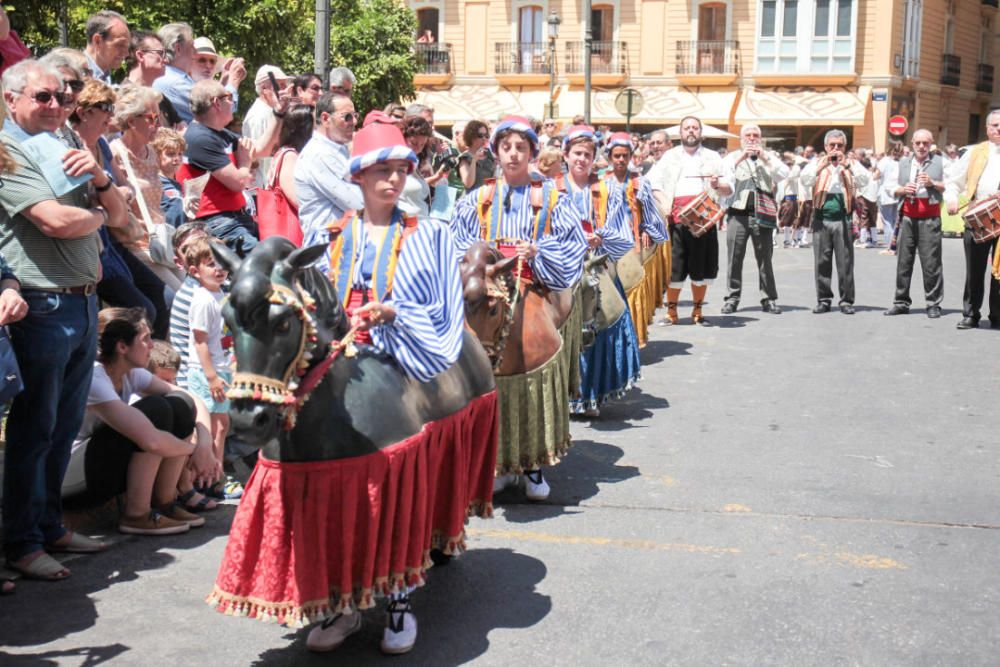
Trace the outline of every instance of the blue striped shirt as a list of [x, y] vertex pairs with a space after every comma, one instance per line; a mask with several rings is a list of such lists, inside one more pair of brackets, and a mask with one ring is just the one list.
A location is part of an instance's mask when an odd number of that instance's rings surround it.
[[[536, 244], [537, 254], [529, 263], [535, 275], [541, 283], [553, 290], [567, 289], [575, 285], [581, 277], [583, 266], [583, 258], [588, 246], [584, 237], [581, 222], [585, 216], [568, 195], [560, 194], [550, 217], [550, 233], [542, 236]], [[535, 216], [530, 203], [529, 185], [510, 188], [510, 206], [504, 208], [497, 237], [504, 238], [531, 240], [535, 222]], [[477, 205], [480, 188], [476, 188], [463, 197], [457, 205], [451, 225], [459, 253], [464, 254], [473, 243], [483, 238]], [[509, 187], [498, 180], [496, 186], [501, 195], [500, 200], [502, 206]]]
[[[640, 230], [646, 233], [654, 243], [661, 243], [669, 240], [669, 234], [654, 199], [651, 187], [647, 179], [630, 174], [630, 178], [640, 178], [640, 183], [636, 197], [641, 210]], [[628, 180], [624, 183], [620, 183], [613, 176], [608, 179], [609, 185], [609, 203], [608, 224], [612, 224], [610, 219], [613, 215], [616, 219], [613, 224], [627, 228], [630, 238], [632, 234], [632, 213], [627, 201], [626, 191]]]
[[[599, 229], [595, 229], [595, 234], [601, 238], [602, 242], [598, 250], [609, 255], [612, 261], [617, 261], [635, 247], [631, 231], [622, 227], [620, 223], [620, 216], [608, 215], [605, 219], [605, 225]], [[565, 181], [568, 192], [579, 209], [584, 212], [585, 218], [590, 221], [592, 226], [596, 228], [596, 213], [594, 209], [594, 201], [590, 185], [584, 188], [578, 187], [567, 177]], [[608, 207], [610, 213], [612, 212], [613, 200], [609, 191]]]

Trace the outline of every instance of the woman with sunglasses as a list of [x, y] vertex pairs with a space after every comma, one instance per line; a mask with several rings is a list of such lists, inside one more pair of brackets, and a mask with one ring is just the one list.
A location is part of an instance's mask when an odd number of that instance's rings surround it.
[[[130, 243], [129, 249], [174, 293], [180, 288], [183, 277], [173, 262], [172, 227], [167, 224], [161, 208], [162, 188], [159, 178], [159, 159], [151, 144], [159, 127], [159, 103], [162, 95], [152, 88], [134, 85], [123, 88], [114, 109], [114, 119], [123, 134], [110, 144], [117, 163], [138, 195], [131, 202], [131, 212], [144, 228], [145, 234]], [[168, 294], [168, 305], [174, 295]]]
[[465, 127], [462, 138], [467, 148], [458, 158], [459, 173], [466, 192], [479, 187], [488, 179], [494, 177], [495, 167], [495, 162], [489, 149], [490, 132], [486, 124], [478, 120], [471, 120]]
[[314, 107], [323, 93], [322, 81], [319, 76], [313, 73], [306, 73], [293, 78], [293, 96], [299, 99], [302, 104], [309, 105]]
[[[164, 337], [169, 328], [169, 311], [163, 282], [144, 265], [121, 241], [143, 235], [145, 231], [134, 217], [130, 217], [129, 225], [110, 232], [106, 226], [99, 231], [104, 249], [101, 254], [102, 277], [97, 286], [98, 296], [108, 305], [126, 307], [142, 307], [153, 324], [154, 336]], [[74, 130], [73, 134], [83, 147], [90, 151], [119, 188], [128, 202], [134, 196], [121, 170], [114, 160], [110, 146], [103, 135], [107, 132], [114, 112], [116, 97], [114, 91], [105, 83], [91, 78], [85, 85], [75, 102], [70, 120]]]

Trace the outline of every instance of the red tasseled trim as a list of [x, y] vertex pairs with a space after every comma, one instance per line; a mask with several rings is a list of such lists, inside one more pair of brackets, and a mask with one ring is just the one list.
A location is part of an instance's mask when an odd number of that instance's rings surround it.
[[374, 454], [334, 461], [283, 463], [261, 458], [248, 482], [235, 517], [215, 588], [207, 601], [222, 612], [300, 627], [354, 606], [363, 609], [373, 605], [375, 596], [422, 585], [430, 548], [440, 548], [447, 553], [459, 553], [464, 547], [464, 524], [468, 515], [490, 516], [497, 441], [496, 393], [480, 396], [456, 414], [426, 425], [420, 433]]
[[[367, 301], [373, 301], [373, 294], [371, 289], [364, 290], [352, 289], [349, 298], [346, 310], [348, 317], [352, 316], [355, 309], [360, 307]], [[359, 330], [355, 332], [354, 341], [360, 344], [371, 344], [372, 341], [370, 332]]]

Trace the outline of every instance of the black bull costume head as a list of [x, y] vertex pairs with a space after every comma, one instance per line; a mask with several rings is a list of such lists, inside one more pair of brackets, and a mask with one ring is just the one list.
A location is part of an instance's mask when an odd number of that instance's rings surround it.
[[347, 354], [339, 342], [349, 331], [348, 317], [330, 280], [311, 265], [324, 253], [325, 244], [298, 249], [283, 237], [268, 237], [242, 260], [223, 245], [212, 244], [217, 261], [231, 273], [231, 291], [222, 309], [224, 318], [233, 335], [237, 370], [228, 394], [232, 400], [230, 414], [234, 434], [249, 445], [261, 448], [268, 459], [283, 461], [322, 461], [369, 454], [418, 433], [423, 425], [451, 414], [495, 388], [490, 363], [479, 342], [467, 331], [457, 363], [425, 384], [408, 378], [393, 359], [364, 344], [357, 346], [356, 354]]

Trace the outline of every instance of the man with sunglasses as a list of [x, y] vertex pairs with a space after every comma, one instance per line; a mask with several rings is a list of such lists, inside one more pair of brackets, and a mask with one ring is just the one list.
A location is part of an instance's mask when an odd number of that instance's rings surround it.
[[231, 94], [216, 80], [198, 81], [191, 89], [191, 108], [195, 119], [185, 133], [186, 146], [184, 163], [177, 173], [177, 178], [181, 183], [210, 173], [201, 196], [196, 218], [205, 222], [211, 233], [237, 252], [248, 253], [257, 243], [256, 223], [246, 209], [244, 190], [252, 186], [253, 178], [250, 169], [253, 160], [272, 153], [277, 140], [287, 99], [277, 101], [280, 114], [274, 114], [266, 134], [256, 141], [241, 137], [227, 129], [233, 118]]
[[139, 85], [151, 87], [156, 80], [164, 74], [166, 67], [165, 50], [161, 41], [154, 33], [138, 30], [132, 32], [130, 51], [128, 62], [130, 71], [126, 81]]
[[316, 125], [313, 135], [299, 155], [294, 172], [295, 189], [299, 199], [299, 214], [304, 236], [304, 245], [325, 242], [328, 238], [327, 225], [341, 219], [347, 210], [357, 210], [364, 207], [360, 187], [349, 180], [350, 153], [348, 147], [355, 133], [358, 117], [351, 99], [343, 95], [328, 92], [321, 97], [316, 106]]
[[813, 233], [814, 265], [818, 302], [812, 313], [819, 314], [830, 312], [833, 297], [832, 284], [833, 261], [836, 261], [839, 283], [840, 309], [843, 314], [855, 314], [854, 251], [851, 220], [855, 198], [867, 184], [870, 177], [869, 171], [856, 161], [846, 157], [847, 141], [845, 133], [838, 129], [831, 129], [824, 137], [825, 155], [809, 163], [802, 171], [801, 184], [812, 191], [813, 212], [812, 225]]
[[122, 63], [129, 54], [130, 32], [127, 23], [121, 14], [108, 10], [102, 10], [92, 15], [88, 20], [86, 26], [87, 43], [85, 51], [93, 78], [112, 84], [111, 75]]
[[[0, 191], [0, 248], [21, 283], [21, 292], [28, 305], [28, 316], [10, 326], [12, 344], [19, 363], [25, 390], [15, 398], [7, 423], [3, 499], [4, 548], [9, 564], [28, 577], [57, 581], [70, 575], [68, 570], [45, 551], [96, 552], [107, 545], [66, 530], [62, 523], [60, 493], [71, 447], [82, 422], [96, 349], [96, 324], [100, 242], [97, 230], [103, 225], [122, 227], [127, 223], [125, 199], [88, 150], [64, 150], [51, 135], [61, 124], [66, 96], [59, 70], [28, 59], [8, 69], [3, 76], [4, 98], [9, 111], [0, 140], [19, 166], [13, 172], [3, 173]], [[73, 187], [47, 176], [43, 164], [62, 154], [62, 169], [68, 177], [89, 176], [89, 181]], [[42, 153], [31, 145], [46, 142]], [[59, 152], [53, 155], [50, 145], [56, 145]]]
[[[280, 68], [272, 65], [263, 65], [258, 70], [254, 79], [255, 87], [258, 96], [248, 110], [243, 119], [242, 130], [243, 136], [255, 140], [260, 139], [272, 124], [276, 113], [275, 106], [280, 95], [291, 96], [292, 91], [288, 86], [290, 79]], [[271, 157], [262, 157], [255, 171], [255, 180], [257, 187], [262, 188], [265, 184], [266, 176], [269, 172]], [[273, 89], [269, 75], [273, 75], [274, 79], [278, 86], [277, 90]]]

